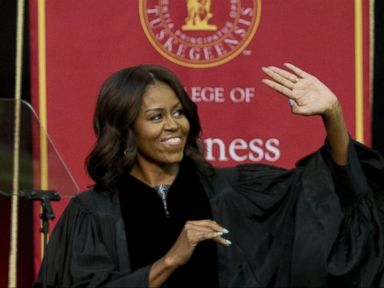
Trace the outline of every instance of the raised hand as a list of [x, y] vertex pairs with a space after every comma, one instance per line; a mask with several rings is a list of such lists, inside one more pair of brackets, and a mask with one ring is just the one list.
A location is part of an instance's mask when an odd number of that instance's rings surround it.
[[296, 114], [305, 115], [325, 115], [331, 113], [338, 105], [338, 100], [335, 94], [330, 89], [314, 76], [291, 64], [286, 63], [284, 64], [290, 71], [285, 70], [272, 66], [261, 68], [271, 79], [263, 79], [262, 82], [278, 92], [288, 97], [292, 112]]
[[348, 152], [349, 134], [344, 119], [341, 106], [335, 94], [324, 84], [314, 76], [291, 64], [286, 63], [285, 65], [290, 71], [271, 66], [261, 68], [271, 79], [263, 79], [262, 82], [278, 92], [288, 97], [292, 112], [296, 114], [305, 115], [321, 115], [326, 130], [328, 142], [331, 148], [331, 154], [335, 162], [340, 165], [345, 165], [348, 161]]

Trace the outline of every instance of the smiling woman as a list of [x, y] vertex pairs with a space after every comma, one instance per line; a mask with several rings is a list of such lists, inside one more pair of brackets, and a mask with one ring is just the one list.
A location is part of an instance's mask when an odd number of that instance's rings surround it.
[[[382, 211], [376, 208], [384, 206], [384, 161], [376, 152], [351, 139], [345, 126], [342, 110], [337, 97], [329, 88], [314, 76], [291, 64], [286, 64], [284, 69], [272, 66], [261, 69], [270, 77], [262, 82], [294, 102], [289, 108], [296, 115], [321, 116], [327, 135], [325, 143], [319, 150], [300, 161], [296, 168], [289, 170], [263, 164], [247, 164], [224, 168], [214, 168], [203, 156], [200, 146], [200, 125], [196, 104], [192, 101], [175, 75], [165, 68], [154, 65], [141, 65], [120, 70], [106, 80], [99, 93], [94, 118], [94, 125], [97, 141], [86, 162], [88, 171], [95, 183], [93, 187], [73, 198], [55, 227], [43, 264], [48, 287], [71, 287], [78, 286], [101, 287], [359, 287], [383, 287], [384, 239], [382, 234], [384, 219]], [[229, 147], [229, 155], [239, 160], [248, 160], [261, 155], [264, 141], [254, 138], [248, 142], [236, 138]], [[267, 156], [279, 155], [278, 142], [265, 140], [265, 148]], [[44, 277], [40, 274], [36, 286], [42, 285]], [[211, 146], [220, 142], [213, 138]], [[222, 150], [219, 157], [227, 157]]]
[[161, 172], [157, 167], [161, 166], [161, 170], [166, 170], [169, 175], [169, 179], [166, 184], [172, 183], [178, 171], [178, 166], [183, 158], [185, 147], [189, 133], [189, 122], [185, 115], [181, 104], [174, 91], [168, 85], [160, 83], [156, 83], [153, 85], [149, 86], [143, 97], [143, 101], [141, 107], [140, 112], [133, 126], [133, 130], [136, 136], [138, 150], [136, 161], [132, 167], [131, 174], [137, 178], [153, 187], [165, 183], [155, 183], [160, 180], [152, 175], [148, 175], [146, 171], [150, 171], [156, 175]]
[[[210, 164], [201, 156], [198, 141], [201, 129], [196, 106], [189, 98], [183, 87], [174, 74], [160, 66], [141, 66], [124, 69], [117, 72], [106, 80], [100, 92], [94, 118], [94, 129], [98, 139], [87, 160], [87, 168], [90, 175], [95, 181], [97, 186], [104, 189], [116, 183], [128, 167], [137, 169], [139, 163], [145, 161], [150, 164], [152, 155], [168, 147], [168, 156], [174, 154], [174, 150], [187, 154], [197, 163], [200, 168], [207, 171], [211, 169]], [[185, 149], [178, 148], [175, 136], [179, 137], [182, 141], [182, 145]], [[136, 161], [138, 156], [142, 161]], [[163, 142], [168, 138], [168, 142]], [[167, 155], [163, 153], [163, 158]]]

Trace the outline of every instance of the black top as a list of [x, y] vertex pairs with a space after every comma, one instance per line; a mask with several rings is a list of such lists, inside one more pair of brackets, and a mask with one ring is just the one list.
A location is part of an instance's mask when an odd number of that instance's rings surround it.
[[[121, 209], [126, 231], [129, 257], [131, 265], [133, 270], [152, 264], [166, 254], [175, 242], [179, 235], [185, 223], [190, 220], [213, 219], [208, 198], [190, 161], [183, 161], [180, 171], [167, 194], [166, 211], [161, 199], [155, 189], [149, 186], [128, 174], [119, 182], [119, 194]], [[208, 287], [213, 288], [218, 286], [216, 244], [212, 241], [206, 241], [198, 245], [189, 262], [177, 270], [167, 281], [167, 287]]]
[[[219, 287], [384, 287], [384, 243], [383, 239], [384, 209], [384, 161], [376, 152], [352, 140], [349, 146], [348, 166], [339, 167], [333, 163], [327, 145], [300, 162], [296, 168], [289, 170], [259, 164], [243, 165], [231, 168], [216, 169], [215, 177], [198, 176], [209, 201], [213, 219], [231, 232], [224, 236], [233, 242], [229, 247], [216, 246]], [[151, 263], [136, 269], [140, 257], [129, 255], [133, 250], [126, 245], [137, 236], [130, 235], [132, 229], [124, 224], [118, 193], [112, 191], [106, 192], [90, 190], [74, 197], [62, 215], [51, 236], [47, 253], [43, 264], [46, 268], [48, 285], [58, 287], [147, 287]], [[41, 285], [43, 277], [40, 273], [36, 286]], [[157, 213], [164, 211], [160, 200]], [[134, 222], [130, 216], [126, 224]], [[153, 224], [148, 230], [155, 229]], [[199, 277], [200, 270], [194, 276]]]

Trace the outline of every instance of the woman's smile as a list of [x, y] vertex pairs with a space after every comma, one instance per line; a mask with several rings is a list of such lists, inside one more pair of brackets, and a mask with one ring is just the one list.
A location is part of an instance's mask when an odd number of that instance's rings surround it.
[[170, 136], [172, 137], [165, 138], [161, 140], [161, 142], [169, 146], [174, 147], [182, 147], [182, 138], [177, 136]]

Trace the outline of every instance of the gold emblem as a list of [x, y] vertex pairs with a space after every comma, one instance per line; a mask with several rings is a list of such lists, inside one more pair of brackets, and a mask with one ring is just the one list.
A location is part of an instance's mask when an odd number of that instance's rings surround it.
[[216, 31], [218, 26], [207, 23], [214, 16], [211, 12], [211, 0], [187, 0], [187, 7], [188, 15], [182, 28], [183, 31], [199, 31], [197, 30], [206, 31]]
[[261, 13], [261, 0], [227, 0], [223, 1], [203, 0], [140, 0], [139, 6], [140, 20], [144, 31], [152, 46], [166, 59], [183, 66], [195, 68], [203, 68], [212, 67], [224, 64], [238, 56], [250, 43], [258, 27]]

